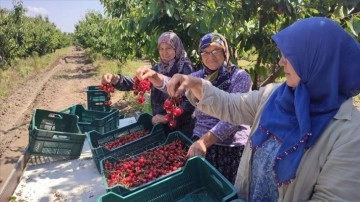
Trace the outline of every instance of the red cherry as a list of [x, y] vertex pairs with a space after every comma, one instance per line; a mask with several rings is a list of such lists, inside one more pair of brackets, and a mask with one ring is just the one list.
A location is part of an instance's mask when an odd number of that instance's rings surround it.
[[139, 103], [144, 103], [145, 101], [145, 97], [144, 96], [140, 96], [135, 100]]
[[171, 117], [173, 116], [169, 113], [165, 115], [165, 118], [166, 122], [170, 122], [171, 121], [173, 117]]
[[175, 120], [170, 120], [169, 122], [169, 126], [172, 128], [176, 128], [177, 124], [177, 121]]
[[173, 107], [173, 102], [171, 100], [167, 99], [166, 101], [165, 99], [164, 105], [163, 105], [165, 109], [168, 109]]
[[175, 107], [172, 111], [172, 114], [176, 117], [181, 116], [183, 114], [184, 110], [183, 109], [179, 107]]

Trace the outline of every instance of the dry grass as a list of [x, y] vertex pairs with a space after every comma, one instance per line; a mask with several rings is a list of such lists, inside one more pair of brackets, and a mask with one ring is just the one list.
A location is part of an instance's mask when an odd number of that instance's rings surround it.
[[36, 54], [33, 54], [32, 56], [25, 59], [16, 59], [12, 62], [11, 66], [7, 66], [0, 69], [0, 99], [4, 97], [13, 89], [17, 86], [21, 84], [31, 76], [36, 74], [50, 65], [59, 57], [66, 55], [70, 50], [71, 47], [61, 49], [57, 50], [53, 53], [40, 57]]

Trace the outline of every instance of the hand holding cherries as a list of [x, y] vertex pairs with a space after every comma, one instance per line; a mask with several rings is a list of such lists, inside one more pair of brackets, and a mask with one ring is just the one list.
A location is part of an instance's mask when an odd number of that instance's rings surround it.
[[134, 77], [134, 84], [132, 88], [135, 95], [138, 95], [137, 99], [135, 100], [139, 103], [144, 103], [145, 101], [145, 95], [144, 97], [145, 92], [149, 92], [151, 88], [150, 89], [151, 83], [148, 79], [141, 80], [141, 81], [136, 77]]
[[170, 97], [164, 102], [163, 106], [167, 113], [165, 116], [165, 120], [167, 121], [169, 126], [172, 128], [176, 128], [177, 124], [176, 116], [177, 117], [178, 117], [182, 115], [184, 111], [179, 105], [182, 103], [182, 98], [170, 98]]

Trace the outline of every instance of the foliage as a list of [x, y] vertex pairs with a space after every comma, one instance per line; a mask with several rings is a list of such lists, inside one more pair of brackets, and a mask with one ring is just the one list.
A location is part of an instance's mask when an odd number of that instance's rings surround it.
[[[275, 45], [271, 39], [272, 35], [298, 19], [314, 16], [325, 16], [336, 20], [355, 37], [360, 38], [360, 20], [358, 0], [327, 0], [323, 1], [301, 0], [277, 0], [273, 1], [255, 0], [238, 0], [232, 1], [210, 0], [204, 1], [196, 0], [192, 1], [170, 0], [100, 0], [105, 8], [107, 17], [92, 16], [85, 19], [79, 23], [79, 28], [76, 32], [79, 41], [86, 40], [81, 45], [95, 49], [108, 57], [117, 59], [122, 62], [131, 57], [142, 57], [147, 56], [155, 62], [158, 57], [156, 46], [157, 39], [162, 32], [171, 30], [177, 33], [182, 40], [194, 64], [200, 64], [197, 52], [200, 37], [209, 32], [219, 32], [226, 37], [231, 48], [232, 56], [232, 62], [236, 64], [240, 59], [249, 61], [250, 66], [244, 67], [251, 73], [256, 88], [269, 82], [273, 82], [282, 72], [277, 63], [279, 54]], [[91, 32], [90, 36], [81, 34]]]
[[40, 16], [34, 17], [29, 17], [25, 16], [26, 9], [22, 5], [21, 1], [14, 1], [14, 6], [13, 10], [9, 10], [0, 8], [0, 68], [7, 68], [6, 64], [10, 64], [16, 58], [25, 58], [34, 54], [38, 54], [40, 56], [53, 52], [57, 49], [71, 45], [71, 36], [60, 31], [54, 24], [49, 22], [48, 18], [44, 18]]

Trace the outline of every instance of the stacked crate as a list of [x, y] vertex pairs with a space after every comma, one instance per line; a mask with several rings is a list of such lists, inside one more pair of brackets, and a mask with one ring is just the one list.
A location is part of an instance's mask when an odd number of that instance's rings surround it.
[[80, 129], [83, 133], [88, 132], [94, 130], [102, 134], [109, 132], [118, 128], [119, 124], [119, 119], [123, 118], [125, 116], [123, 115], [119, 116], [119, 110], [112, 108], [111, 109], [107, 111], [103, 111], [87, 110], [83, 105], [79, 104], [77, 104], [63, 110], [61, 112], [70, 114], [75, 115], [79, 117], [78, 126], [79, 124]]
[[87, 103], [88, 109], [98, 111], [108, 111], [111, 109], [110, 105], [109, 105], [106, 103], [110, 101], [110, 98], [106, 92], [102, 90], [99, 89], [99, 86], [88, 86], [87, 89]]
[[51, 111], [40, 109], [36, 109], [33, 114], [32, 119], [30, 123], [29, 130], [29, 150], [30, 154], [34, 155], [49, 156], [60, 156], [65, 157], [76, 158], [80, 156], [84, 143], [86, 135], [82, 133], [78, 125], [78, 118], [77, 116], [64, 113]]

